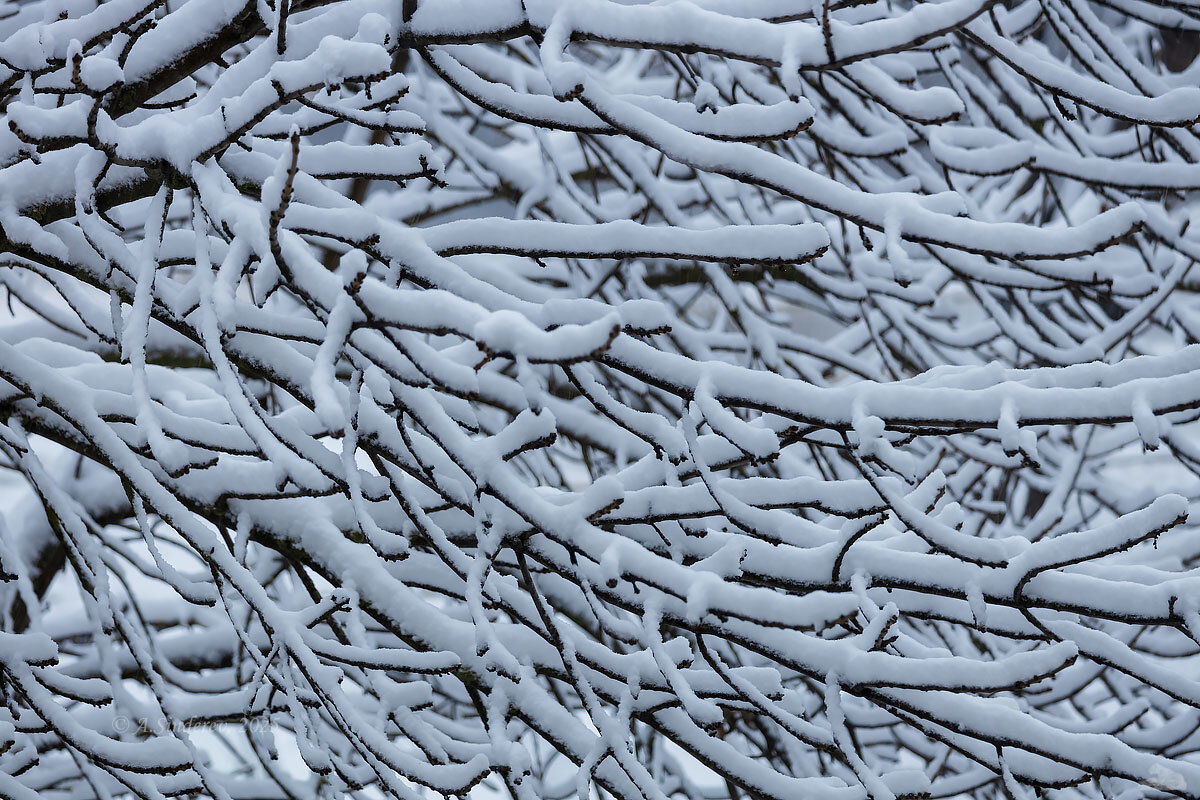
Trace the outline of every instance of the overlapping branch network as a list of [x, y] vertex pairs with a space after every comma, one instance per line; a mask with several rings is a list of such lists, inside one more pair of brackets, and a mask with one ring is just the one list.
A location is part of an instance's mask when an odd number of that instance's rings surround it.
[[0, 798], [458, 797], [491, 790], [522, 800], [599, 796], [627, 800], [978, 798], [1200, 796], [1197, 539], [1187, 520], [1199, 469], [1200, 332], [1190, 205], [1200, 184], [1198, 7], [1181, 0], [949, 0], [937, 3], [770, 0], [619, 3], [608, 0], [46, 0], [0, 3], [0, 274], [12, 311], [0, 327], [0, 444], [16, 498], [1, 536]]

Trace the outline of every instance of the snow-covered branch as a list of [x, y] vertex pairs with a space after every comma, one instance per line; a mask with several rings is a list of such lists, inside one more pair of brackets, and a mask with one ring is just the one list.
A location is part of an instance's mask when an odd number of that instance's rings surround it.
[[1192, 209], [1200, 183], [1200, 12], [1188, 2], [1128, 0], [821, 0], [0, 0], [0, 282], [10, 310], [0, 322], [0, 463], [7, 503], [0, 542], [0, 798], [420, 798], [782, 800], [1200, 797], [1200, 548], [1189, 512], [1200, 491], [1200, 321]]

